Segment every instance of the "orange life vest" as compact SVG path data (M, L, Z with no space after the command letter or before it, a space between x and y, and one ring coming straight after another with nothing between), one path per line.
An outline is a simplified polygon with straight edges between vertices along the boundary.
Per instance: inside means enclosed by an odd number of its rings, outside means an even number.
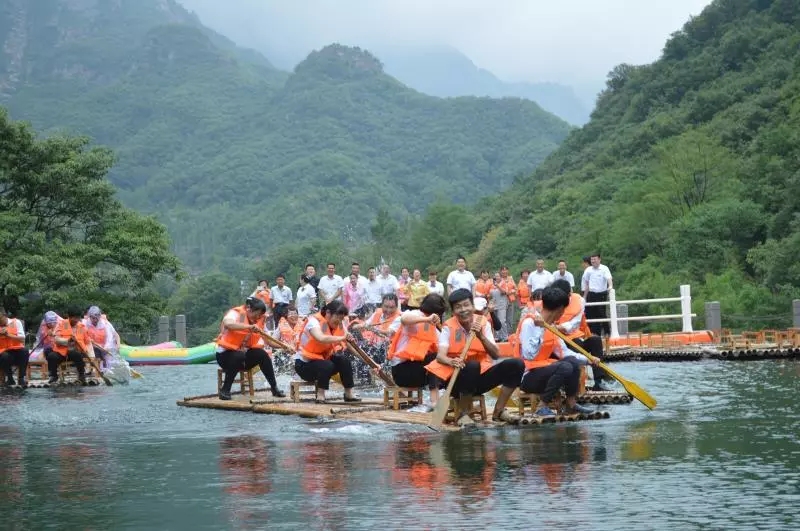
M24 348L24 340L20 340L14 337L0 336L0 353L10 350L15 350ZM9 318L7 326L5 327L9 336L17 336L19 333L19 329L17 321Z
M570 293L570 300L561 317L556 322L557 325L561 325L572 320L577 314L583 314L580 322L579 326L569 334L567 334L567 337L573 340L579 338L587 337L591 335L582 306L582 297L576 293Z
M512 277L509 276L504 279L503 280L502 276L499 284L500 291L505 294L510 302L516 301L515 288L515 284Z
M492 279L482 280L484 279L478 279L475 285L475 292L476 294L488 299L490 295L490 293L494 286Z
M87 326L87 331L91 341L102 347L105 345L107 334L106 327L100 328L92 326Z
M526 370L530 370L549 365L559 360L551 357L553 353L559 351L559 344L558 337L548 330L544 330L543 342L538 353L533 360L528 360L523 358ZM523 323L528 320L533 321L534 317L532 314L528 314L519 322L517 336L519 338ZM517 340L515 344L516 357L522 357L520 342Z
M382 308L378 308L370 318L368 319L367 324L374 323L373 327L378 330L385 333L388 332L390 327L394 320L400 316L400 312L396 312L391 317L384 319L383 311ZM362 330L362 337L366 340L372 343L384 343L390 339L374 333L370 330Z
M337 346L342 346L336 343L322 343L313 338L305 327L300 336L300 346L299 344L300 354L307 360L324 360L331 357ZM326 319L321 313L314 314L314 316L320 324L322 334L340 337L345 337L345 329L341 326L332 330Z
M281 340L297 349L299 343L299 339L305 325L306 320L298 318L297 324L293 327L289 324L287 318L281 318L278 326Z
M216 340L217 345L227 350L231 350L236 351L259 347L260 341L260 336L248 330L230 330L226 328L223 322L220 326L220 333ZM242 324L254 324L263 330L265 321L263 316L255 323L249 323L248 320L245 306L238 306L229 310L237 313L237 323Z
M517 294L519 297L520 305L527 305L530 300L531 291L529 285L523 280L521 278L517 286Z
M271 308L271 293L268 287L266 290L259 291L257 290L255 294L255 297L264 302L267 308Z
M448 352L447 353L448 357L455 358L459 357L465 345L469 333L463 329L457 317L453 316L444 323L448 327L450 336ZM489 356L480 340L476 337L471 343L466 355L465 362L476 361L480 362L480 372L483 373L490 369L493 365L493 361ZM448 365L444 365L437 360L433 360L432 362L425 366L427 370L443 380L448 380L452 375L454 368ZM485 326L486 320L481 319L481 326Z
M387 359L390 360L395 357L405 361L421 361L430 353L436 352L438 343L438 332L436 326L428 322L423 323L417 323L410 325L402 325L398 331L392 338L387 354Z
M85 354L88 353L88 347L90 341L87 328L80 320L73 329L71 325L69 319L64 319L56 326L55 335L57 338L66 340L74 338L81 352ZM66 357L69 347L65 345L60 345L54 341L52 350Z

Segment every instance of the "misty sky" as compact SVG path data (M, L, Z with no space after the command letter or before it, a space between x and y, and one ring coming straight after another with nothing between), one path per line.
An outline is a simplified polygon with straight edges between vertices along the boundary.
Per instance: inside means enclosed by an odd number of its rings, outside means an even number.
M195 11L203 22L243 46L273 51L271 61L281 68L290 69L312 50L334 42L366 47L377 45L419 45L444 44L457 48L479 66L508 81L554 81L579 87L589 85L602 87L607 73L618 63L643 64L657 60L666 39L692 16L700 13L711 0L461 0L178 0L188 8Z

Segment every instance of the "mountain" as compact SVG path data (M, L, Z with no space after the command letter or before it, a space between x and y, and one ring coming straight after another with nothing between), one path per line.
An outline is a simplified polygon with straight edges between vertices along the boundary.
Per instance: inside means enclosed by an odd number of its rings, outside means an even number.
M418 93L386 74L379 60L362 49L333 45L312 53L289 74L277 70L257 52L242 49L207 28L173 0L13 0L0 9L0 97L13 118L31 121L37 129L78 131L115 150L118 160L110 176L126 205L156 215L168 226L178 255L195 270L267 253L276 244L315 237L365 239L377 211L383 207L398 219L421 211L436 197L467 204L509 186L514 178L535 168L569 134L570 126L533 103L520 99L459 98L441 99Z

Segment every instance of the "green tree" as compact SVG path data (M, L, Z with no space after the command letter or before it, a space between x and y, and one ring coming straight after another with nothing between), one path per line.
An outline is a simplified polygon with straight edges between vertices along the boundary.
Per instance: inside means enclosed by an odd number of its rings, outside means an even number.
M187 324L187 339L190 346L206 343L213 340L219 329L219 325L224 314L228 309L243 303L239 281L229 275L218 272L210 272L193 279L184 282L170 300L169 309L171 314L182 314L186 316Z

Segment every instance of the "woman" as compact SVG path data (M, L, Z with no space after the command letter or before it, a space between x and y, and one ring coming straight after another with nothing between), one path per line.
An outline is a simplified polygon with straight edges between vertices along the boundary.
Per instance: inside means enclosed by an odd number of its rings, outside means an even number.
M412 275L412 280L406 287L408 294L408 309L413 310L419 310L422 301L430 292L428 284L421 279L421 271L418 269L414 269Z
M404 267L401 270L401 276L397 279L398 285L396 293L399 301L401 310L405 312L408 308L407 301L408 303L409 294L407 288L411 280L408 268Z
M354 395L354 378L351 362L342 352L335 352L336 345L343 345L352 338L345 329L342 322L348 315L348 308L342 301L334 300L326 304L319 313L309 317L301 334L299 351L294 355L296 374L306 382L315 382L317 387L316 403L326 403L325 391L329 388L330 378L335 374L339 374L345 390L344 395L344 402L358 402L362 400Z
M493 279L492 281L487 270L482 270L478 279L475 285L474 292L474 296L481 297L489 300L491 296L491 291L494 287Z
M442 321L442 316L446 308L444 298L437 294L429 294L422 301L419 309L404 312L400 319L400 328L393 338L386 358L390 361L393 379L399 387L416 388L427 386L430 391L430 403L432 407L438 400L438 392L439 380L434 374L426 371L425 366L436 358L438 339L438 331L437 327Z
M306 274L301 274L299 285L296 296L296 306L298 314L301 318L305 318L312 314L314 310L314 306L317 296L316 291L311 282L310 277Z
M359 318L363 318L365 313L366 291L364 284L360 283L358 274L352 273L349 278L349 283L345 285L343 292L343 298L350 315L354 315Z

